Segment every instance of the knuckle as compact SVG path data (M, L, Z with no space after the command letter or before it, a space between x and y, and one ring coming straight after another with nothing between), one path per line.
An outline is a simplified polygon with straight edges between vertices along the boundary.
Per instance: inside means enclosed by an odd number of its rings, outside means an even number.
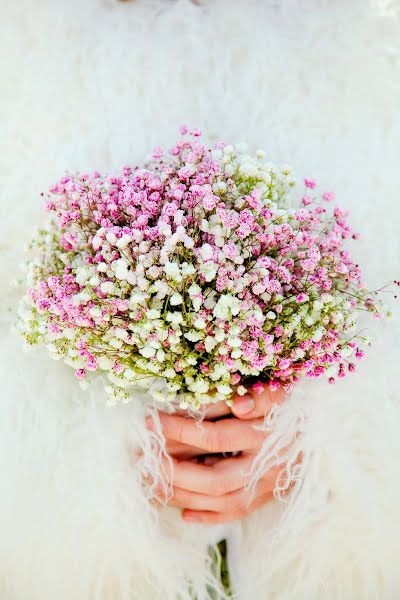
M176 438L179 443L184 443L185 439L185 423L183 419L179 418L176 423Z

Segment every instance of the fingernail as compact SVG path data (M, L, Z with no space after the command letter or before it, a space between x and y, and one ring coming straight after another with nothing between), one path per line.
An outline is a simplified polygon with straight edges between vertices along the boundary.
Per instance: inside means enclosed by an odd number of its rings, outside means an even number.
M155 431L155 425L153 420L152 417L148 416L147 418L146 416L146 424L147 428L151 430L151 431Z
M248 413L254 410L255 406L255 401L250 397L249 397L243 396L245 397L240 397L236 399L233 405L234 412L243 415Z

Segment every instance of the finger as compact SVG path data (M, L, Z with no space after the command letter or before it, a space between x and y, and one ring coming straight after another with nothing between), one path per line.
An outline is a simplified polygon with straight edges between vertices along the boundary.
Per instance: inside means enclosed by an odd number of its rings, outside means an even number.
M217 524L230 522L243 519L252 512L274 499L273 494L269 493L258 498L250 507L231 512L220 512L185 509L182 512L182 518L186 521L194 522L212 525Z
M221 401L219 402L207 405L204 409L204 416L205 420L214 420L231 414L231 408L227 405L225 401Z
M284 393L282 388L272 392L268 385L264 387L260 394L250 388L249 392L244 396L235 396L231 410L234 415L240 419L266 418L264 417L269 414L274 405L281 403L284 397Z
M188 461L177 461L172 458L173 468L172 473L169 463L164 458L164 465L169 481L173 481L174 485L185 490L215 496L220 496L235 491L244 487L247 480L247 474L251 466L254 456L252 455L241 455L243 456L223 459L211 466L207 466L202 464L195 464Z
M180 460L186 460L197 456L207 454L203 449L192 446L185 444L180 443L173 440L167 440L166 447L167 453L171 456Z
M173 487L173 495L169 501L170 504L186 509L197 510L203 510L216 512L233 513L246 509L254 503L259 497L269 495L272 491L267 482L262 482L256 489L254 497L251 498L250 492L242 488L233 492L219 496L212 496L202 493L193 492L176 486Z
M237 419L225 419L215 422L211 422L207 421L200 424L194 420L180 416L161 414L159 416L164 436L168 439L197 447L212 453L240 451L259 448L265 439L266 432L256 430L253 426L262 424L263 419L255 419L243 422ZM147 425L151 430L154 426L152 423L151 417L147 417Z

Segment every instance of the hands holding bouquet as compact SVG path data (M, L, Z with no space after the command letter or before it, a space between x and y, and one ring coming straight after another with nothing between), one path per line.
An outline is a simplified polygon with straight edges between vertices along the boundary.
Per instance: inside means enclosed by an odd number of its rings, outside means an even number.
M198 427L195 421L182 415L159 414L163 432L167 442L166 448L173 461L173 474L169 468L169 463L165 461L165 467L173 485L173 495L168 503L182 509L182 517L188 521L212 524L226 522L243 518L273 498L273 493L282 465L269 470L258 482L254 495L246 488L247 474L250 470L254 459L262 446L266 433L252 428L262 424L274 405L282 401L284 392L280 389L273 392L266 386L256 392L252 391L246 396L236 398L230 409L224 401L211 406L205 412L203 427ZM147 421L149 429L154 428L150 416ZM164 503L163 490L159 488L160 500ZM226 457L225 453L234 453Z

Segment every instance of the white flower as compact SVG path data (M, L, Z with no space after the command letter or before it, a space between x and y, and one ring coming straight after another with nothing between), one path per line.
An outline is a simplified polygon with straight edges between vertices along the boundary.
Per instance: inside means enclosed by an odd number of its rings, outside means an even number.
M164 237L169 237L172 235L172 231L170 225L167 223L163 221L159 221L158 226L158 227L160 234L166 236Z
M272 312L274 311L270 311L266 314L266 318L270 320L272 320L276 319L276 313Z
M204 277L207 282L211 282L216 276L218 268L216 264L211 261L207 261L207 262L202 264L200 268L200 272Z
M203 335L201 333L193 331L189 331L183 336L187 339L192 342L196 342L202 339Z
M120 328L115 328L114 330L114 334L117 338L122 340L126 340L129 336L128 332L124 329Z
M216 339L214 337L208 336L207 336L204 341L206 351L209 352L210 352L215 348L218 343Z
M213 257L213 250L211 245L207 243L204 243L200 250L201 257L202 255L203 260L207 261Z
M99 250L103 243L103 239L98 236L99 235L95 235L92 240L92 246L95 251Z
M160 363L164 361L166 355L164 350L162 349L158 349L156 353L156 357L157 359Z
M236 391L238 395L243 396L247 393L247 388L246 388L242 385L241 385L237 387Z
M149 241L145 240L140 243L138 248L140 253L144 254L149 252L150 248L150 244Z
M116 349L121 349L121 348L123 344L122 340L119 339L115 337L109 340L108 343L110 346Z
M204 318L199 316L193 320L193 326L198 329L205 329L206 325L206 322Z
M227 188L227 184L223 181L219 181L215 183L214 183L212 187L213 191L216 193L223 193L225 192Z
M319 342L322 338L325 332L325 328L323 327L319 327L314 333L312 336L312 340L315 342Z
M215 306L213 311L213 315L217 318L224 319L224 320L228 319L231 315L235 316L239 314L241 305L241 301L237 298L230 294L226 294L221 296Z
M214 308L216 304L216 300L215 298L216 294L213 292L209 294L208 295L204 301L204 307L207 309L212 309Z
M213 371L211 375L211 378L215 380L222 379L228 374L229 374L229 371L225 364L221 363L217 363L214 367Z
M177 292L175 292L170 298L170 303L172 306L176 306L180 304L182 304L183 300L182 295Z
M210 226L210 224L208 220L206 219L202 219L201 223L200 228L203 232L209 232Z
M128 275L128 265L125 259L121 258L113 262L111 267L115 274L116 278L122 280L126 280L126 279Z
M102 262L97 265L97 270L100 272L107 272L109 266L107 263L103 262Z
M172 279L177 282L181 282L182 278L180 270L178 264L174 262L167 262L164 266L164 271L169 278Z
M117 239L116 235L112 232L111 231L107 233L106 238L109 243L113 245L116 243Z
M164 281L160 280L153 283L151 290L152 292L153 290L157 292L157 296L156 297L160 300L164 299L168 294L169 292L169 287L167 283Z
M183 317L181 312L168 312L166 316L166 320L174 325L178 325L182 323L183 323Z
M194 275L196 271L195 267L191 264L184 262L181 266L181 271L183 276L185 277L189 276Z
M181 224L184 216L184 214L182 210L177 210L173 217L176 224Z
M225 340L226 335L224 329L222 328L217 328L214 333L215 338L219 343Z
M199 378L190 385L189 386L189 390L196 393L204 393L208 392L209 388L209 383L205 380L201 378Z
M161 311L155 309L151 309L147 311L146 314L147 319L152 320L159 319L161 315Z
M123 234L121 238L117 241L116 246L120 249L126 249L126 248L132 240L131 236L127 234Z
M95 287L99 285L100 283L100 278L96 275L95 275L90 278L89 283L90 286Z
M88 266L83 266L76 269L76 273L75 276L78 284L80 285L84 285L88 279L92 276L92 269Z
M225 165L225 174L229 177L233 175L235 171L235 169L233 165L229 163Z
M232 388L229 385L225 384L217 384L217 386L216 387L218 392L224 395L228 395L232 392Z
M139 353L146 358L151 358L156 354L156 350L153 348L149 346L146 346L139 350Z
M156 279L161 275L162 271L160 267L153 265L147 270L146 275L152 279Z
M313 308L315 311L319 311L324 307L323 302L319 301L320 300L315 300L313 304Z
M143 291L145 291L149 288L150 284L150 281L146 279L143 275L139 275L137 278L137 284L139 288Z
M192 298L200 294L201 294L201 289L197 284L193 283L188 289L188 293L190 298Z
M194 311L197 312L201 309L202 303L202 302L201 298L194 298L192 301Z
M183 241L185 248L190 249L191 249L194 247L195 243L193 239L190 236L186 235L185 236L183 240Z
M130 308L136 309L135 308L140 304L145 304L146 297L144 293L140 292L136 291L138 292L133 292L130 297L129 304Z
M345 346L341 349L340 353L342 357L350 357L353 353L353 348L349 346Z
M97 363L101 370L110 370L113 368L114 364L114 360L109 357L105 355L98 355L100 356L96 357Z
M171 368L166 368L162 373L163 377L167 378L168 379L174 379L176 375L176 372Z
M100 286L101 291L105 294L110 294L114 293L115 287L113 282L109 281L105 282L103 282Z
M236 337L229 337L227 340L228 344L233 348L238 348L240 347L242 342L240 338Z

